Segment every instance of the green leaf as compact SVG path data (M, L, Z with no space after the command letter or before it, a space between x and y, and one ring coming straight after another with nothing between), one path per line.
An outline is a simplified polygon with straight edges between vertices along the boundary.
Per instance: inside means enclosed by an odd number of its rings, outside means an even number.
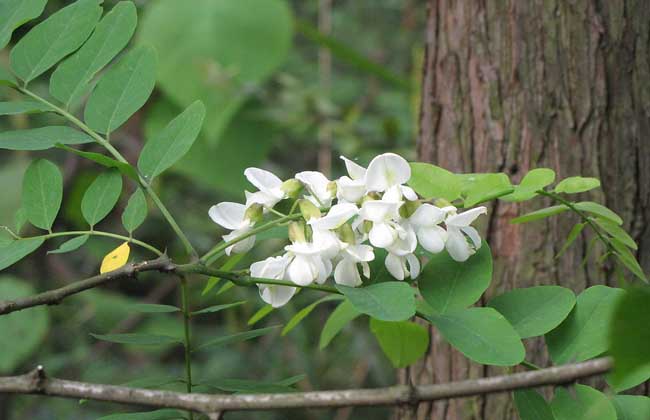
M97 23L102 13L98 0L78 0L78 1L58 11L30 30L14 47L11 52L11 65L16 75L27 83L46 71L67 55L73 52L83 44Z
M7 245L0 248L0 271L14 264L33 252L41 246L45 239L41 237L36 237L34 238L22 239L13 241Z
M96 420L181 420L186 418L181 411L174 409L161 409L159 410L143 412L119 413L101 417Z
M103 76L89 98L84 111L84 118L87 124L94 130L98 132L108 134L119 127L144 105L153 90L156 80L156 54L152 47L143 46L134 49L129 52L115 65L108 70Z
M464 196L464 207L471 207L483 202L507 195L515 191L507 175L502 173L489 173L487 174L473 174L461 175L462 183L461 189Z
M519 185L515 186L514 192L499 198L502 200L512 202L519 202L529 200L533 198L537 195L537 191L540 190L554 182L555 178L555 173L553 170L546 168L538 168L530 171L524 176Z
M243 379L217 379L197 384L200 386L207 386L211 388L215 388L225 392L246 393L287 393L297 391L293 387L276 382L272 382Z
M584 222L575 224L569 233L566 240L561 248L556 255L555 258L559 258L575 241L579 236L582 231L587 224L586 222Z
M554 329L568 316L575 304L576 299L572 290L558 286L538 286L527 288L518 288L493 298L487 305L497 310L506 318L522 338L528 338L542 335Z
M180 308L171 305L159 304L142 303L138 303L131 306L130 308L136 312L147 313L168 313L179 312Z
M613 406L605 395L598 391L590 387L584 385L574 384L575 398L564 388L556 388L555 393L555 397L551 402L551 408L556 420L617 420L616 412Z
M81 206L82 213L85 219L92 227L107 216L116 204L122 191L122 178L118 170L112 169L100 174L87 189L82 199Z
M412 173L408 183L419 195L426 199L439 198L452 201L460 197L461 191L461 182L458 176L440 167L431 164L430 163L410 163Z
M38 307L23 311L16 312L0 316L0 331L2 331L2 350L0 354L0 374L9 374L27 360L31 354L38 350L48 331L49 319L47 309L43 307ZM28 283L12 276L1 276L0 281L0 295L3 300L33 295L36 290ZM0 260L2 252L0 249Z
M16 212L14 216L14 220L15 228L16 233L20 233L22 229L27 222L27 218L25 210L21 206Z
M408 79L400 76L394 73L388 68L369 59L359 52L351 48L347 42L342 42L322 33L308 21L297 19L295 21L296 29L308 39L322 47L329 49L334 57L368 74L373 75L399 88L407 90L411 90L411 84Z
M229 256L226 261L220 268L221 271L231 271L239 262L246 254L234 254ZM204 296L210 292L222 279L215 277L210 277L205 287L201 293L201 296Z
M292 38L293 21L289 4L283 0L250 0L246 2L230 1L193 0L191 8L182 2L172 1L153 2L145 8L145 13L139 33L139 42L154 46L160 53L160 87L178 106L185 107L200 98L206 106L207 116L204 130L209 140L218 139L233 116L255 89L250 89L266 81L284 62L290 50ZM257 53L251 54L251 45Z
M174 164L188 152L199 134L205 114L205 108L201 101L196 101L167 125L164 130L146 143L140 155L138 162L138 167L147 179L150 180Z
M337 300L342 300L344 297L337 295L329 295L320 299L305 307L295 314L284 327L281 333L282 336L284 336L292 330L305 318L320 304L325 302Z
M636 276L647 284L648 280L642 268L636 258L634 254L622 243L615 238L614 238L609 242L614 247L616 258Z
M88 135L72 128L65 126L51 126L39 128L0 132L0 149L17 150L45 150L54 147L57 143L66 144L80 144L89 143L93 141Z
M622 244L637 251L638 247L634 239L620 226L614 223L609 220L600 218L596 218L595 221L605 232L613 238L617 240Z
M389 359L395 368L404 368L414 363L422 357L428 348L429 340L429 335L428 331L424 326L411 322L386 322L371 318L370 321L370 329L377 339L384 353Z
M0 86L4 86L15 87L16 85L16 80L14 76L7 70L1 67L0 68Z
M55 164L45 159L39 159L32 162L26 171L23 179L22 198L22 207L29 222L40 229L50 230L61 206L63 190L63 181L61 173Z
M67 146L63 144L55 144L56 147L67 151L89 160L93 161L107 168L116 168L124 175L137 182L139 181L138 174L134 167L127 163L118 161L105 155L98 153L81 151Z
M90 235L81 235L68 240L61 244L57 249L53 250L47 252L47 254L59 254L66 253L74 251L78 249L86 243Z
M362 314L362 313L355 309L351 302L346 299L333 311L327 320L321 332L319 343L319 347L321 350L325 348L338 333L350 322Z
M273 326L259 329L251 330L226 336L222 336L215 339L207 342L197 347L196 350L202 350L207 348L211 348L220 347L231 344L249 340L255 338L265 335L276 330L280 326Z
M258 322L264 318L269 314L275 309L272 305L265 305L257 311L251 316L247 322L247 325L251 326L256 324Z
M192 316L203 314L211 313L215 313L223 310L239 306L247 302L245 301L239 301L233 303L216 305L210 306L206 308L193 312L192 311Z
M599 218L603 218L607 220L615 223L618 225L622 225L623 221L617 214L608 208L600 204L593 202L585 201L587 202L579 202L574 204L574 207L581 211L590 213L595 214Z
M166 345L183 343L179 339L174 337L161 335L137 333L109 334L95 334L91 333L90 335L96 339L109 342L121 344L142 345L146 346L153 345Z
M444 314L427 316L431 323L435 325L442 336L454 347L470 359L478 363L489 365L512 366L520 363L525 358L525 350L518 334L503 316L492 308L474 307L466 309L462 309Z
M61 63L51 76L50 83L50 94L68 107L86 92L90 80L120 52L128 43L134 33L137 22L137 14L135 5L130 1L121 1L113 9L102 18L90 37L78 51Z
M615 368L609 381L618 392L634 385L634 382L647 380L650 375L646 376L650 371L650 332L648 328L650 324L650 289L646 287L629 289L616 305L614 309L610 328L609 339L610 352L615 362Z
M555 187L554 192L559 193L563 193L572 194L577 193L584 192L600 187L600 181L596 178L575 176L577 177L572 177L566 178L559 182Z
M418 280L420 292L429 305L439 313L443 313L467 307L475 303L489 286L492 278L492 257L490 248L484 241L481 248L465 262L458 262L454 260L445 252L431 255Z
M521 420L555 420L549 404L546 401L542 395L533 390L519 390L514 392L514 400L519 416Z
M339 285L335 285L341 293L347 297L356 310L383 321L400 321L408 319L415 314L415 300L414 295L415 291L405 282L392 281L375 284L369 286L356 288Z
M50 107L43 104L39 102L28 100L23 101L0 102L0 115L11 115L26 114L46 112L53 111Z
M546 335L545 339L551 358L555 364L561 364L573 362L580 362L597 356L608 350L608 326L612 319L614 309L625 293L622 289L618 289L597 285L584 290L578 297L574 308L567 318L555 329Z
M13 31L18 27L27 22L39 16L42 12L48 0L3 0L0 4L0 49L3 49L9 42Z
M146 218L148 209L147 206L147 202L143 191L139 188L137 188L129 199L126 207L122 215L122 223L125 229L131 234L143 223Z
M618 420L645 420L650 419L650 398L646 396L634 395L616 395L612 398L612 402L615 408Z
M524 215L511 219L511 224L517 224L529 222L538 220L559 214L570 209L564 205L555 205L528 213Z

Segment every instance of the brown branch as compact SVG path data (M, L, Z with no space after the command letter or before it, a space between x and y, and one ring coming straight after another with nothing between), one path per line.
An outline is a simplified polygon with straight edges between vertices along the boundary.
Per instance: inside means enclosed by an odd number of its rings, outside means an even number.
M158 407L183 409L207 414L214 418L219 418L219 413L229 411L283 409L292 408L328 408L362 406L416 404L420 402L466 397L550 385L563 385L582 379L606 373L611 370L613 363L611 358L600 358L585 362L488 378L483 378L440 384L411 387L403 385L373 389L356 389L272 394L249 394L227 395L193 394L78 382L47 377L41 366L27 374L10 377L0 377L0 393L37 394Z
M60 301L67 297L104 284L121 279L135 276L137 273L147 271L170 271L176 268L167 257L164 256L154 260L128 264L114 271L92 277L72 283L63 287L38 294L30 296L8 300L0 301L0 315L6 314L31 307L43 305L54 305L60 303Z

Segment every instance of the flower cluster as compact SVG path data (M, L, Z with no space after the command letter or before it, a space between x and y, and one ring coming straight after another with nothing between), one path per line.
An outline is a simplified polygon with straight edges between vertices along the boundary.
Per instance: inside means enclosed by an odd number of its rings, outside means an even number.
M291 243L284 248L284 254L253 263L250 268L251 277L285 280L299 286L324 283L332 274L337 284L355 287L362 285L362 277L370 278L370 262L375 259L375 248L386 250L385 267L396 280L415 279L420 271L420 262L415 253L418 244L428 252L438 253L446 249L450 256L457 261L466 261L482 244L476 229L469 225L480 215L487 212L484 206L458 213L454 206L448 205L440 207L419 198L415 191L406 185L412 174L407 161L399 155L388 153L375 157L366 169L343 156L348 175L331 182L321 172L309 171L297 173L294 178L284 182L272 173L258 168L247 168L244 175L259 190L253 193L246 191L246 204L223 202L210 208L209 214L213 221L232 232L222 237L226 241L234 241L225 253L245 253L253 247L256 238L250 232L259 221L281 201L291 199L300 210L300 220L289 223L289 238ZM259 284L262 300L276 307L286 304L296 291L295 287L277 285Z

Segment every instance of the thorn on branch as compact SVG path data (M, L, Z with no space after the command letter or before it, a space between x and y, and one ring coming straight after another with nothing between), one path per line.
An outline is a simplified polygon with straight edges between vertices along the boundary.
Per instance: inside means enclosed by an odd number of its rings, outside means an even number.
M30 373L31 379L30 387L36 392L39 393L43 393L45 389L46 374L43 365L39 365Z

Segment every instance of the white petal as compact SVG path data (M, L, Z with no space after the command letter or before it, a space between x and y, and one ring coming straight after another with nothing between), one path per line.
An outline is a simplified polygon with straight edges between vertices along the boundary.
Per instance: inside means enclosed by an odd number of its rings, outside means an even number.
M381 222L392 218L396 218L399 207L402 203L394 202L389 202L381 200L369 200L364 203L360 212L363 219L375 222Z
M356 262L366 262L373 261L375 257L373 248L368 245L362 244L360 245L351 245L346 248L345 251L352 260Z
M341 203L333 206L325 216L317 219L312 219L307 223L316 229L325 229L330 230L338 228L346 222L352 217L358 214L359 210L357 206L351 203Z
M412 223L418 226L432 226L436 225L440 223L445 219L446 213L441 209L431 204L425 203L416 209L409 219L411 223Z
M395 185L387 188L384 193L382 197L382 201L393 202L401 202L402 200L402 195L401 190L399 185Z
M411 170L407 161L400 156L393 153L385 153L374 158L370 163L366 172L366 186L369 191L385 191L389 186L404 184L411 178Z
M478 249L481 247L482 242L480 236L478 232L474 227L469 226L467 227L461 228L461 231L465 233L470 239L473 243L475 248Z
M227 247L225 251L226 255L236 254L240 254L248 252L254 246L256 237L253 235L234 244L228 247ZM223 240L227 242L237 238L247 233L250 229L249 227L237 230L236 230L227 235L223 235Z
M334 258L340 250L341 244L338 238L334 232L328 230L314 229L312 235L314 247L320 250L321 257L328 259Z
M365 183L361 180L354 180L346 176L343 176L337 180L337 199L345 201L352 203L358 202L363 197L366 192L365 187Z
M318 257L313 257L313 263L316 268L318 273L317 275L316 282L319 284L323 284L327 279L331 273L332 269L332 263L328 260L324 260Z
M297 255L288 266L288 276L291 281L300 286L306 286L312 283L317 278L318 273L308 257Z
M349 175L353 180L359 180L364 178L367 170L353 161L343 156L339 156L345 163L346 168Z
M279 279L283 278L287 265L290 260L286 255L282 256L270 257L262 261L253 263L250 267L250 272L252 277L266 278Z
M271 208L275 206L282 198L275 195L270 194L264 191L260 191L252 193L245 191L246 201L246 206L247 208L254 204L259 204L267 208Z
M450 256L455 260L461 262L465 261L469 258L472 253L472 251L464 236L458 229L454 228L448 228L448 237L446 243L446 248Z
M438 253L442 251L445 246L445 242L447 238L447 233L442 227L438 226L434 226L432 227L421 227L417 232L417 237L420 243L424 249L432 253Z
M404 224L404 227L397 224L393 224L399 228L398 237L394 243L388 248L389 252L390 252L399 256L404 256L413 252L414 252L417 246L417 237L415 232L412 227L408 224Z
M259 284L259 289L260 295L263 301L269 304L275 308L281 307L287 303L296 292L296 288L294 287L274 285L265 285Z
M390 274L397 280L404 280L405 276L404 268L403 263L401 257L396 256L390 253L386 257L385 261L385 265Z
M315 171L305 171L296 174L295 178L304 184L312 194L314 194L319 200L324 201L331 199L331 193L326 189L330 181L322 173Z
M314 256L319 254L322 252L322 248L317 244L305 242L296 242L292 244L285 246L285 250L290 252L296 255L305 256Z
M360 286L362 282L355 262L348 258L343 258L337 265L334 272L334 279L337 284L346 285L344 286L355 287Z
M231 202L223 202L209 208L209 215L214 222L227 229L233 230L241 228L245 225L244 219L246 208L243 204Z
M414 254L410 254L406 256L406 257L409 267L410 278L413 279L417 278L420 272L420 268L421 268L419 260Z
M267 191L280 188L282 183L282 180L272 173L268 171L262 169L251 167L252 168L247 168L244 172L245 177L256 187L261 191Z
M483 206L474 208L459 214L455 215L448 216L445 222L448 226L463 227L469 226L476 218L482 214L487 214L487 209Z
M386 248L392 245L396 241L397 237L395 230L386 223L377 222L379 223L374 223L372 228L369 233L369 240L372 245L376 247L382 248Z
M410 201L415 201L419 198L418 197L415 191L411 188L407 186L402 185L401 187L400 185L401 191L402 193L405 198Z

